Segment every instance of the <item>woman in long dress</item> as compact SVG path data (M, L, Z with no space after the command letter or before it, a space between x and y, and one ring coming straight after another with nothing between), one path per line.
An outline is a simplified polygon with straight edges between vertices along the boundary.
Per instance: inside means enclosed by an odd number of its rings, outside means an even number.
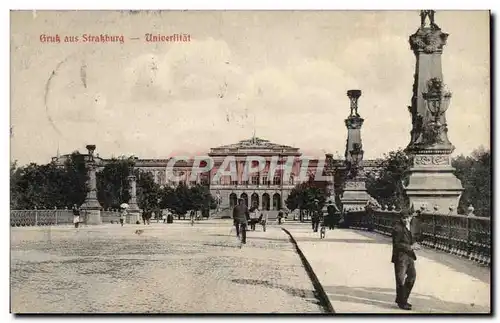
M75 228L77 228L79 227L80 219L80 210L76 203L74 205L72 211L74 216L73 221Z
M126 208L122 208L121 210L120 219L120 223L122 227L123 227L127 214Z

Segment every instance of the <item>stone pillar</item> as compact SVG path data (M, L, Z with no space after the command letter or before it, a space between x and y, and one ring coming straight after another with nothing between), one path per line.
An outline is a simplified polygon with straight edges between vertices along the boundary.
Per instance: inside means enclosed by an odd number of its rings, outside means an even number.
M129 175L128 178L130 193L130 200L128 201L129 207L127 211L128 213L128 217L127 221L131 224L135 224L137 222L135 221L140 221L140 210L137 203L136 182L136 176L132 175Z
M343 210L359 210L365 206L370 197L370 195L366 192L365 179L362 169L362 151L361 130L364 120L358 113L358 100L361 95L361 90L350 90L346 92L350 100L350 115L345 121L348 132L345 155L345 159L346 163L349 167L349 175L346 180L343 194L341 198L343 207ZM361 154L359 160L355 160L351 152L356 149L360 150ZM333 196L333 203L335 200Z
M101 213L101 207L98 201L97 196L97 189L96 172L97 166L93 154L95 150L95 145L87 145L88 155L84 157L86 157L86 164L88 169L88 173L89 179L87 184L89 188L86 198L84 202L80 208L86 215L87 225L97 225L102 224Z
M454 169L451 165L451 154L455 148L448 139L445 112L452 94L444 90L441 58L448 35L441 30L434 21L434 11L421 11L421 25L415 34L411 35L409 41L416 58L416 65L414 77L413 93L411 104L408 108L412 118L412 128L410 142L406 150L413 160L413 166L410 170L409 182L405 189L411 205L416 209L426 205L430 208L436 206L441 210L453 209L452 214L456 214L459 200L463 190L461 183L453 173ZM430 26L426 25L426 17L430 17Z
M326 160L325 164L326 170L326 174L328 177L327 191L327 195L326 204L330 204L331 203L335 204L335 198L334 179L333 158L333 154L326 154Z

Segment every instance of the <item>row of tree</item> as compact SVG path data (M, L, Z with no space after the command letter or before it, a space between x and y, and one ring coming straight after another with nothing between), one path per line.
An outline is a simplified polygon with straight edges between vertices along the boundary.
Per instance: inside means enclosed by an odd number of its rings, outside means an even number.
M465 214L469 205L472 204L477 215L489 217L491 210L491 152L480 147L469 156L460 155L452 159L452 165L455 169L455 174L462 183L464 190L459 202L458 214ZM404 191L404 186L408 185L409 171L411 164L411 158L401 149L387 153L382 160L381 168L374 172L367 174L366 185L368 193L378 201L380 205L394 206L398 209L409 207L409 201ZM323 206L328 194L325 182L316 182L311 178L307 182L298 184L291 192L285 203L290 210L297 210L309 212L315 207L314 201L319 200L319 207ZM340 197L343 192L343 184L347 172L336 171L335 176L335 197L338 208L340 204Z
M134 158L114 158L106 164L104 168L97 173L97 197L100 204L104 209L118 209L119 205L131 199L129 177L132 173L136 176L137 202L140 208L148 211L160 209L168 209L179 215L185 215L189 210L204 211L216 207L215 199L211 195L208 186L197 185L188 187L182 183L175 188L161 186L155 182L151 173L134 168ZM70 207L75 204L81 205L84 201L88 191L88 170L83 156L78 152L73 152L62 166L54 162L44 165L30 164L24 167L18 167L14 162L11 166L10 174L11 209L20 209L46 208L48 209Z
M322 208L324 205L328 196L327 181L315 181L313 176L310 176L308 181L298 184L293 188L285 202L286 205L289 210L299 210L299 218L301 222L304 216L304 212L307 214L317 208Z

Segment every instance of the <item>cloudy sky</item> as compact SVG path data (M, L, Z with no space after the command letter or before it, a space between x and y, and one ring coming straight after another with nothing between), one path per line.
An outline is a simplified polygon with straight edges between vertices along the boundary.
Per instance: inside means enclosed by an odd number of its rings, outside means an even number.
M349 111L348 89L362 89L359 112L365 119L362 135L366 158L374 158L408 144L411 121L407 108L410 104L415 58L409 47L408 38L419 27L420 19L417 11L267 11L172 12L131 14L114 11L90 12L15 12L11 15L11 159L23 164L30 162L46 163L58 152L67 153L93 143L102 157L134 154L141 158L166 158L175 154L191 155L207 152L210 147L229 144L251 137L255 128L257 136L281 144L297 146L307 155L322 155L327 152L343 154L347 132L344 123ZM490 128L489 83L489 17L486 11L437 11L436 23L450 35L443 56L444 81L454 94L447 114L450 140L457 148L455 154L467 154L481 145L489 147ZM124 35L126 42L105 44L69 43L50 44L39 42L40 34L80 37L84 34ZM191 43L147 43L144 38L145 33L190 34Z

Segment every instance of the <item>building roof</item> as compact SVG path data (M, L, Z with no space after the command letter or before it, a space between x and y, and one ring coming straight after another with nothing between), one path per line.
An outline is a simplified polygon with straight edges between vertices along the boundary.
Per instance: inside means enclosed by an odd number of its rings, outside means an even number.
M210 150L209 156L222 154L222 155L242 153L248 153L248 151L259 151L259 153L275 153L279 152L284 154L288 154L301 155L299 149L291 146L273 143L268 140L253 136L251 139L242 140L236 143L212 148Z

